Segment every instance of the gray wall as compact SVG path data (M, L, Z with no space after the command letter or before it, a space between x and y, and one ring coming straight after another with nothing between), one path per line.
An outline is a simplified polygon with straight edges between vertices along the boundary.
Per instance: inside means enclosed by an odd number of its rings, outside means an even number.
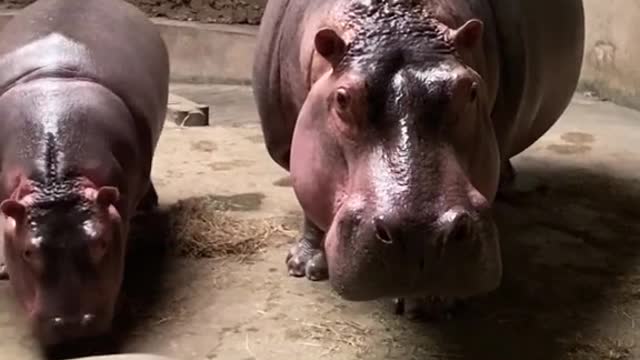
M640 109L640 0L584 0L586 23L586 42L580 90L593 92L616 103ZM156 19L172 55L172 79L178 81L218 81L238 83L248 83L250 79L250 71L257 27L248 25L230 27L225 25L188 23ZM258 17L266 0L250 0L254 18ZM0 16L0 28L8 18ZM177 0L162 0L157 3L168 3ZM33 0L12 0L16 2L28 2ZM209 0L204 3L217 3L213 0ZM154 13L153 9L147 9L150 14ZM135 3L141 0L127 0ZM180 18L176 15L168 17Z
M640 0L584 0L587 32L585 54L580 89L594 91L599 95L620 104L640 109Z

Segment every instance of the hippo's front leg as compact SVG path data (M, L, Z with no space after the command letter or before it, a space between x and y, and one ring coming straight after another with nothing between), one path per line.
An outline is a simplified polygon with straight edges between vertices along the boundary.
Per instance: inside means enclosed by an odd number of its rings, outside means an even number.
M503 197L513 188L515 181L516 176L516 172L510 160L506 160L501 167L500 175L498 189L498 196Z
M325 254L323 247L323 242L325 233L314 224L305 216L301 239L290 250L287 256L286 261L290 276L301 277L305 276L310 280L315 281L319 281L328 279L328 267Z
M0 262L0 280L9 280L9 275L6 266L4 262Z
M145 194L139 203L136 210L138 215L142 215L153 212L158 206L159 202L159 198L156 190L154 185L152 181L149 181L149 185Z

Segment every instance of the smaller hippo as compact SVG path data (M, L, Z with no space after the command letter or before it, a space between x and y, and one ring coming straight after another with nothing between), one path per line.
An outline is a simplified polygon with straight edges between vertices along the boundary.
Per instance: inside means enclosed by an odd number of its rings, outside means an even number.
M19 302L25 310L35 335L45 346L61 344L89 337L98 337L110 331L122 284L130 221L137 211L151 210L158 204L157 195L150 178L153 156L163 128L168 97L169 61L166 45L155 27L140 10L122 0L40 0L19 12L0 32L0 208L4 218L4 248L7 274Z

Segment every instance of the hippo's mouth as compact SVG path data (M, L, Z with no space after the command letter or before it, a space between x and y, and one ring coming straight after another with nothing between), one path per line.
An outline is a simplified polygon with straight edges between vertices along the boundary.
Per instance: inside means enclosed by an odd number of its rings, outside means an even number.
M376 230L374 217L368 216L361 206L361 202L347 202L337 213L326 235L324 244L329 270L329 279L332 286L343 298L355 301L364 301L390 297L429 296L454 297L463 298L490 292L498 287L502 276L502 265L498 231L491 217L486 215L475 223L477 232L464 241L448 242L444 248L440 237L426 231L422 236L392 241L380 237Z

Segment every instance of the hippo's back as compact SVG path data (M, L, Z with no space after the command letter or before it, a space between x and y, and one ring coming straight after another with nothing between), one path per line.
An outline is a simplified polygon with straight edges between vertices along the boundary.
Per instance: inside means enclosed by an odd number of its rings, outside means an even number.
M301 49L305 31L314 27L313 23L321 20L325 15L321 9L330 8L337 0L269 0L265 8L257 38L252 75L252 87L267 149L273 160L285 169L289 169L289 153L297 116L310 88L301 61Z
M558 119L568 107L579 80L583 57L585 30L583 0L534 0L470 0L474 3L480 1L488 3L493 10L498 34L499 52L502 59L501 66L502 78L498 104L494 112L497 137L505 158L509 158L523 151L541 137Z
M138 121L146 121L155 144L159 136L165 116L168 91L169 60L166 47L157 30L141 11L122 0L40 0L18 13L2 30L0 37L0 95L8 89L19 83L42 77L57 77L86 79L101 84L122 99Z

